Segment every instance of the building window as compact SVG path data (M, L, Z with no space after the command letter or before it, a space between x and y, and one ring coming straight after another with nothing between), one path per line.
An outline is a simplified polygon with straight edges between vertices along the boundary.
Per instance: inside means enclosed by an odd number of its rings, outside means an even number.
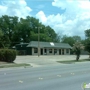
M38 49L36 48L34 48L34 53L38 53Z
M62 55L64 55L64 49L62 49Z
M52 49L49 49L49 53L52 53Z
M57 53L57 49L54 49L54 54Z
M44 49L44 53L48 52L47 51L47 49Z
M66 49L66 53L69 53L69 49Z

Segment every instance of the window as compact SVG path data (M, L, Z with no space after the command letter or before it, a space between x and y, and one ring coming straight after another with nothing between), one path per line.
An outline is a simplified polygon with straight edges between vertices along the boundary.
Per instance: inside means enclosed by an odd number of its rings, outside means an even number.
M48 52L47 51L47 49L44 49L44 53Z
M52 49L49 49L49 53L52 53Z
M34 53L38 53L38 49L36 48L34 48Z
M57 49L54 49L54 53L57 53Z

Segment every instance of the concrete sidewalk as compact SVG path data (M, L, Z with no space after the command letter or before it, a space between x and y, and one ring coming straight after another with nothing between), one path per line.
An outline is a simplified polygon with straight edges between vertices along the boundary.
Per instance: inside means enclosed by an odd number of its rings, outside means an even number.
M75 60L76 58L76 56L74 55L49 55L47 56L39 56L41 57L35 56L17 56L16 61L15 59L15 63L28 63L35 67L37 67L43 65L57 64L61 64L56 62L58 61L62 61L71 60ZM87 59L90 57L87 55L81 55L80 57L80 61L82 59Z

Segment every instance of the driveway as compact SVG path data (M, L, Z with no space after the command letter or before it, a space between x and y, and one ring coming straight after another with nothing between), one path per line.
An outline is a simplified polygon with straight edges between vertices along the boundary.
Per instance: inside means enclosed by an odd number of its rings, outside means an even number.
M43 56L37 57L39 56L31 56L25 55L27 56L17 56L17 59L16 57L15 63L28 63L34 67L37 67L43 65L47 65L56 64L61 64L56 62L58 61L62 61L66 60L64 61L69 60L75 60L76 58L76 56L74 55L53 55ZM87 55L81 55L80 57L80 61L82 59L87 59L90 57Z

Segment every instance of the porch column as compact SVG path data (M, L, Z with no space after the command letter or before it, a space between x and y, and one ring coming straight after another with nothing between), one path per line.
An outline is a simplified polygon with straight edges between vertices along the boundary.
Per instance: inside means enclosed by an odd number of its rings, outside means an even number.
M64 55L66 55L66 49L64 49Z
M49 55L49 48L47 48L47 55Z
M70 54L70 48L69 50L69 56Z
M62 54L62 48L61 50L61 56Z
M52 55L54 55L54 48L52 48Z

